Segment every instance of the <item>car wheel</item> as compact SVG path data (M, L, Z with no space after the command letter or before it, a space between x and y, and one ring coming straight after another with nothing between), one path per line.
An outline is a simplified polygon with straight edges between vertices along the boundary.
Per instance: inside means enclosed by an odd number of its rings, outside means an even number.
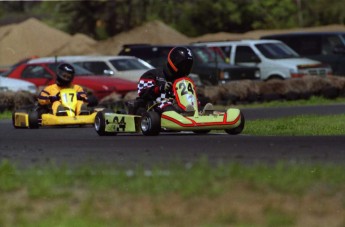
M32 129L37 129L39 126L39 116L38 112L34 111L30 111L28 116L29 120L28 118L29 122L29 128Z
M154 136L159 135L161 129L161 125L160 116L159 114L153 111L149 111L142 114L142 116L140 124L141 130L144 136Z
M106 110L101 111L96 114L94 123L94 127L96 131L99 136L114 136L118 133L114 132L109 132L105 131L106 124L104 115L105 113L114 112L108 109Z
M240 125L238 127L231 129L225 129L225 132L231 135L235 135L239 134L243 131L245 123L245 118L242 112L241 113L241 120L240 118L241 122Z

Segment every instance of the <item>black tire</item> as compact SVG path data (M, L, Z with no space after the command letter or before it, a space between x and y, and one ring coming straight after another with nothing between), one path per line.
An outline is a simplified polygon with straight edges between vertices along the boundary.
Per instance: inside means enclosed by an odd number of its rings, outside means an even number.
M274 76L270 76L267 80L267 81L272 80L283 80L285 79L281 76L277 75L272 75Z
M35 129L39 128L39 115L37 111L30 111L28 116L29 126L30 129Z
M160 115L157 113L153 111L149 111L142 114L142 117L140 123L140 127L143 135L148 136L154 136L159 135L159 134L161 130L161 122Z
M17 129L18 128L20 127L15 126L15 112L12 112L12 123L13 127Z
M243 131L245 124L245 118L242 112L241 113L241 120L240 118L241 122L240 125L238 127L231 129L225 129L225 132L231 135L235 135L239 134Z
M115 132L106 132L105 130L105 126L106 126L104 114L109 112L111 113L114 111L106 110L108 109L101 111L96 114L94 123L94 127L96 131L99 136L114 136L118 134Z
M193 132L196 134L207 134L212 130L194 130Z

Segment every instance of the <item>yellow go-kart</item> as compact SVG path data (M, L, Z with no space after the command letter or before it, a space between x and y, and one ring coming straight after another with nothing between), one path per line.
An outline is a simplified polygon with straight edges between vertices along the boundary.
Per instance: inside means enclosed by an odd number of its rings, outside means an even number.
M79 115L76 114L77 102L77 92L73 89L68 88L60 90L60 100L65 110L58 116L53 114L51 110L44 110L43 112L41 107L36 107L30 110L17 110L12 113L12 121L14 128L25 128L36 129L42 126L53 126L76 125L94 125L94 120L98 109L92 109L82 110Z
M213 130L223 130L227 133L233 135L241 133L244 128L245 120L243 113L239 109L231 108L223 112L217 111L211 111L201 115L198 109L198 102L195 87L191 79L184 77L175 81L173 85L173 90L177 106L182 110L181 112L173 111L166 111L161 114L156 111L153 105L136 115L111 113L113 112L105 110L97 113L94 125L96 131L100 136L111 135L115 135L121 132L140 132L144 135L149 136L159 135L163 131L191 131L200 134L205 134ZM189 105L193 105L195 111L191 114L187 115L185 111Z

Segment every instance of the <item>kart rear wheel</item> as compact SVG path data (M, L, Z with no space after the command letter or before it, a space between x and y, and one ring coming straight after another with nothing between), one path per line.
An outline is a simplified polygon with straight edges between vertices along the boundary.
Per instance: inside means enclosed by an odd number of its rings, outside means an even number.
M114 132L106 132L105 130L105 126L106 126L104 114L112 111L108 110L109 109L101 111L96 114L94 123L94 127L96 131L99 136L114 136L118 133Z
M31 129L37 129L39 126L39 115L37 111L30 111L28 115L29 127Z
M231 135L235 135L239 134L243 131L245 123L245 118L242 112L240 114L241 117L240 118L241 121L240 125L235 128L231 129L225 129L225 132Z
M140 125L141 129L143 135L148 136L154 136L159 135L159 134L161 130L161 122L160 115L157 113L153 111L149 111L142 114Z
M19 129L19 127L15 125L15 112L13 112L12 115L12 123L13 127L17 129L18 127Z

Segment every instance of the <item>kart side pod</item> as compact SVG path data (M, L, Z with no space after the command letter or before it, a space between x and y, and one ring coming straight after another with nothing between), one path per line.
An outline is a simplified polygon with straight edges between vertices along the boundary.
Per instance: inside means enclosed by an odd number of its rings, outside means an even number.
M140 125L139 127L141 117L137 115L133 115L121 114L110 112L105 111L101 111L96 114L94 123L94 127L98 135L103 136L111 136L121 132L128 133L139 132L140 130Z
M224 130L230 134L237 134L241 132L244 126L244 117L242 113L241 113L239 109L229 109L225 112L216 112L216 113L203 116L198 115L190 116L184 116L174 111L169 111L162 114L161 120L161 124L162 128L166 128L172 130L184 131L213 130ZM238 133L230 133L236 128Z

